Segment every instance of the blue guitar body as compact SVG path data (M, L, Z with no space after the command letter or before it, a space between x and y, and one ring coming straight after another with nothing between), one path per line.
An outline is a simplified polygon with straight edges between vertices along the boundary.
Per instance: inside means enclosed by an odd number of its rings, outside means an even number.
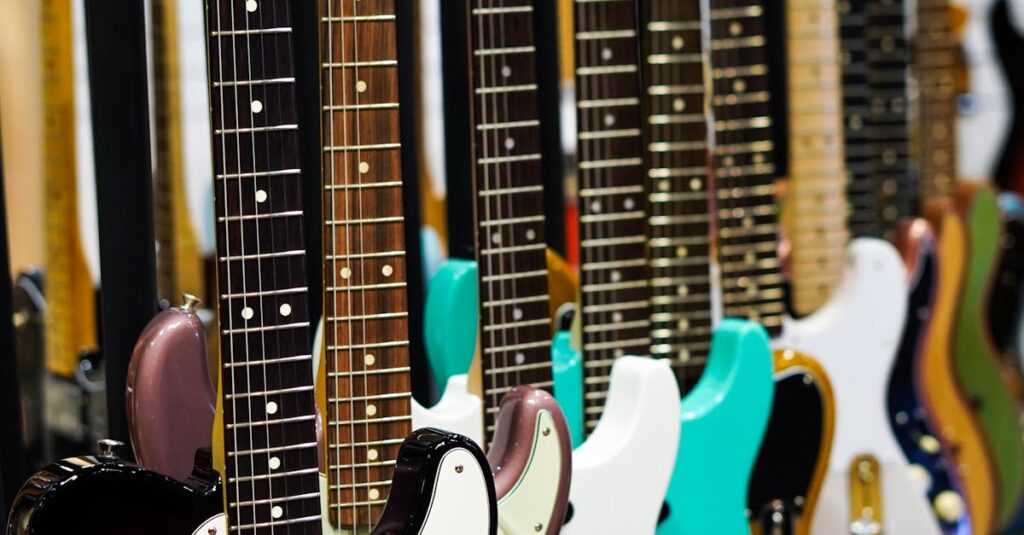
M928 498L933 504L940 495L947 494L952 499L952 493L961 494L960 482L950 468L953 464L945 457L937 438L940 434L933 430L924 405L919 395L917 381L918 359L925 336L929 333L930 316L936 288L938 267L934 241L929 237L918 247L911 267L912 273L907 315L898 352L891 373L888 388L888 414L895 437L909 463L927 471L931 484L927 490ZM945 517L941 514L936 514L940 526L945 534L971 533L970 517L963 506L963 515Z
M657 535L696 534L749 535L750 527L745 514L748 484L768 421L774 396L773 357L767 333L759 324L726 318L715 331L707 367L696 386L680 401L683 438L680 442L674 471L667 495L668 517L658 526Z

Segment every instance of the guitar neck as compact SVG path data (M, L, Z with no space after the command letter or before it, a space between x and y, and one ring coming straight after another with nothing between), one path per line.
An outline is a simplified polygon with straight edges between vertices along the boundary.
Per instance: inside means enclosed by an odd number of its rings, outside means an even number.
M703 57L700 3L658 0L648 3L642 14L642 56L645 60L643 92L648 137L645 163L649 208L649 235L652 317L651 352L653 356L671 359L682 389L692 386L699 378L710 350L712 326L711 287L711 223L707 165L707 135L704 86L705 70Z
M599 420L609 386L608 381L614 359L624 355L647 355L650 349L651 312L647 250L647 219L643 155L642 117L639 98L640 78L636 4L634 0L599 2L576 0L574 8L577 115L578 171L580 207L581 306L586 425L592 429Z
M191 225L186 203L183 166L182 127L178 43L177 4L170 0L154 0L151 7L153 54L155 149L154 200L155 237L157 241L157 280L158 296L174 301L186 292L205 297L203 265L197 239Z
M322 122L325 308L325 331L327 377L329 506L332 523L343 528L369 532L376 525L390 492L390 482L401 443L411 432L411 383L409 365L408 321L398 99L397 42L394 2L338 2L320 1Z
M868 53L867 0L851 0L844 3L845 9L839 10L839 23L841 36L842 80L842 95L844 123L844 147L845 163L849 178L846 192L850 210L848 220L849 231L854 237L869 236L879 237L884 234L877 204L878 186L873 170L872 153L873 147L870 133L871 97L868 85Z
M915 39L915 61L914 68L918 85L918 102L919 132L917 137L920 187L922 201L937 197L947 197L951 194L957 171L956 120L955 48L956 44L951 25L948 0L918 0L917 5L918 30Z
M47 319L45 333L46 367L51 372L71 379L78 366L79 350L98 346L94 287L82 248L78 223L76 172L76 106L75 91L76 85L73 43L85 41L74 21L73 14L82 8L73 4L76 0L45 0L41 6L41 26L43 41L44 176L45 206L44 218L46 271L45 275L46 313Z
M243 533L263 533L269 528L281 533L303 533L320 523L318 465L303 234L298 134L289 0L264 0L258 3L208 0L207 15L210 92L212 114L216 237L219 289L225 465L223 477L230 530Z
M789 120L789 175L790 189L786 213L787 233L792 249L792 303L796 313L807 314L816 310L829 299L842 271L847 234L844 160L837 10L832 2L802 2L789 0L786 7Z
M547 281L539 125L534 39L533 0L473 0L469 1L471 105L473 138L476 259L479 267L480 335L486 436L493 437L494 424L503 394L521 384L552 390L550 343L551 329Z
M764 2L757 0L711 0L710 25L715 148L713 154L717 191L718 252L722 279L724 316L761 322L773 336L780 331L784 310L782 278L777 252L779 229L775 200L773 150L766 44Z

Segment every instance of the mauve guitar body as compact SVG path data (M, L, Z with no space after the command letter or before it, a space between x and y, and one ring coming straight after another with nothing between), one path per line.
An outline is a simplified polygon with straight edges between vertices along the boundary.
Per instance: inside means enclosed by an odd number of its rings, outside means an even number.
M133 449L141 466L180 480L186 479L192 471L194 455L198 449L211 447L216 402L216 394L208 372L205 327L193 310L196 301L188 297L183 307L163 311L151 320L136 343L129 366L126 397L127 414Z
M129 463L93 457L73 457L56 462L35 473L23 486L16 497L7 525L7 535L190 535L207 519L223 511L222 495L217 475L209 466L208 452L199 463L190 478L182 482Z

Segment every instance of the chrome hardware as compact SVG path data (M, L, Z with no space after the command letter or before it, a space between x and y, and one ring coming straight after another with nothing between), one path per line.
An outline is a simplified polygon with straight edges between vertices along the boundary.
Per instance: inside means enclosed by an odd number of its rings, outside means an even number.
M193 312L197 309L199 305L203 304L203 301L194 295L186 292L182 296L183 300L183 304L178 308L185 312Z
M118 460L119 458L117 451L124 446L123 442L111 439L102 439L96 442L99 450L97 458L103 460Z
M852 461L849 471L850 531L851 535L881 535L883 531L883 514L881 490L881 469L878 460L870 455L860 455Z

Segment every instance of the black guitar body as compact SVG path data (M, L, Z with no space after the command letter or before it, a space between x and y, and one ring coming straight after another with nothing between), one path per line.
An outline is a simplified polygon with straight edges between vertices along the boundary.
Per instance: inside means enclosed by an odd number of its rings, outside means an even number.
M7 535L190 535L209 518L223 512L224 508L218 475L209 466L209 454L205 453L205 461L199 462L190 479L184 483L125 462L92 457L71 457L47 466L29 478L16 496L7 525Z
M937 446L939 442L930 438L940 436L932 430L924 405L918 395L915 372L923 338L927 333L930 311L934 298L937 273L937 262L934 246L929 237L929 242L921 245L915 265L916 273L911 281L907 316L898 352L890 376L887 405L890 423L897 441L910 464L920 466L928 472L931 482L927 494L932 503L941 492L952 491L962 495L950 471L950 464ZM959 533L970 526L966 511L958 520L952 521L936 516L944 533Z
M1009 0L996 0L993 4L989 17L989 27L999 60L1010 91L1013 111L1010 129L1004 143L994 176L995 182L1001 190L1024 194L1024 153L1020 150L1024 145L1024 56L1020 53L1024 48L1024 39L1013 25L1012 16L1009 11Z
M444 457L453 450L462 449L469 451L482 468L488 490L489 514L491 520L489 534L497 535L497 501L489 463L477 444L467 437L432 428L424 428L415 431L403 442L396 464L389 498L379 522L373 531L373 535L410 535L419 533L428 519L433 494L438 491L436 484Z
M795 367L776 374L775 393L770 420L750 480L748 492L748 509L765 534L792 533L794 519L801 515L814 482L815 470L822 452L825 421L825 399L815 377L802 368Z

